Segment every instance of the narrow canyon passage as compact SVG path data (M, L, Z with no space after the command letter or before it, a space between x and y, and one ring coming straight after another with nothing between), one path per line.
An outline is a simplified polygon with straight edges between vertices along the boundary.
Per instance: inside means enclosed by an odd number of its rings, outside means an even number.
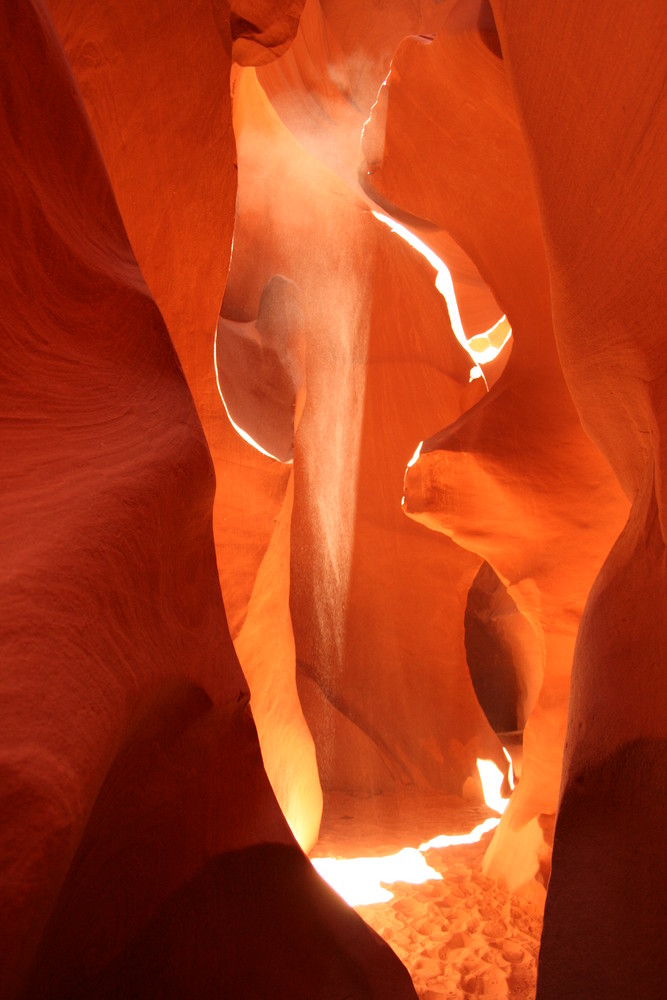
M0 998L22 1000L663 1000L667 806L667 490L666 203L667 122L664 0L494 0L18 0L0 0L0 732Z

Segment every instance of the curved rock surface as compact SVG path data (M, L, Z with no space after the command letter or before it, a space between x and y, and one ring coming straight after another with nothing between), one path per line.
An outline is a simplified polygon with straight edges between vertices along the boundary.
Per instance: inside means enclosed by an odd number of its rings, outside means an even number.
M456 0L351 4L345 0L136 0L0 0L0 149L0 411L3 556L0 595L0 994L10 1000L208 996L398 1000L416 997L407 972L385 944L320 881L302 852L317 839L323 795L364 796L370 814L463 793L479 798L475 757L505 758L473 690L465 653L495 729L526 723L520 780L484 861L485 872L534 897L522 903L537 916L549 883L537 986L538 1000L661 999L667 715L665 448L665 75L658 44L667 27L660 0L548 4L540 0ZM469 966L459 931L430 946L416 982L479 993L528 990L512 972ZM504 643L500 695L473 657L490 642Z
M484 861L488 872L504 876L513 889L525 884L548 858L548 839L557 803L573 648L578 624L592 580L623 522L627 507L608 466L585 435L561 373L553 336L547 265L529 164L502 61L477 25L467 27L455 19L432 41L408 38L395 53L388 85L364 135L368 156L380 147L374 129L385 135L381 160L367 163L367 187L381 197L451 233L475 261L508 318L513 332L513 354L500 380L480 402L446 430L426 440L416 463L407 471L404 511L482 556L493 567L537 635L544 659L533 664L536 678L544 671L539 697L526 726L521 780Z
M492 757L505 767L498 744L475 699L465 661L463 626L466 593L481 561L405 520L401 512L402 479L420 428L436 428L481 396L480 384L469 384L470 360L452 334L444 302L434 286L434 274L418 253L373 217L361 192L302 146L282 121L300 122L301 134L308 131L316 78L328 105L344 99L327 91L321 24L306 24L308 39L300 32L292 52L258 73L246 69L236 77L234 92L239 171L239 207L233 259L222 313L234 317L256 308L270 274L282 274L299 286L306 330L306 402L296 438L294 515L292 523L291 600L301 697L316 744L320 774L324 787L358 791L391 789L410 783L459 793L474 773L477 756ZM286 191L299 190L301 209L296 215ZM312 82L307 94L294 82L301 77ZM280 119L267 98L279 97Z
M135 255L167 325L203 425L214 466L221 479L213 508L214 533L227 610L232 620L244 614L250 599L282 608L277 618L254 630L256 645L243 647L244 669L253 676L253 694L270 705L274 728L265 730L265 712L257 712L259 735L280 802L306 850L314 843L321 813L321 798L312 743L295 694L293 665L283 654L280 690L293 692L287 700L277 697L272 662L274 635L281 635L289 647L291 627L280 599L287 589L286 568L263 576L264 597L256 587L256 576L285 497L272 469L268 485L253 495L253 458L230 431L216 378L216 330L230 257L236 198L235 149L231 116L230 79L231 32L241 30L239 18L250 5L232 6L239 16L231 17L227 4L200 0L195 5L142 3L129 6L120 0L109 6L104 17L96 15L83 0L52 0L54 17L93 125ZM302 405L298 359L289 370L275 360L291 338L289 312L279 315L285 287L274 281L267 290L257 329L270 334L271 346L262 352L264 385L254 406L255 422L272 422L271 445L286 456L291 451L294 427ZM296 28L293 15L296 5L264 5L247 25L246 52L272 58ZM258 358L247 335L236 339L236 395L224 383L229 366L221 364L223 386L234 415L255 427L247 405L249 369ZM287 733L299 751L286 769L284 752L271 764L268 745L280 746ZM253 511L253 524L239 506L239 496ZM237 529L239 512L245 525L242 545ZM251 654L255 663L264 658L264 672L250 665ZM226 546L234 525L234 546Z
M231 27L232 44L231 55L236 64L257 66L269 62L283 54L290 46L298 28L300 16L305 0L231 0L230 9L226 4L214 0L214 11L223 39L227 37Z
M239 322L220 316L216 341L216 367L220 392L230 419L238 433L257 449L280 462L292 463L294 455L294 436L305 405L305 352L303 318L298 287L278 274L268 281L260 297L257 321Z
M1 867L0 989L4 997L205 996L220 992L239 996L312 997L313 981L334 993L400 998L415 997L407 973L386 945L318 879L288 831L263 770L245 682L226 625L217 576L211 521L214 479L210 455L177 355L133 256L95 140L54 27L41 2L1 3L0 32L6 46L0 81L6 115L0 120L3 253L0 263L2 299L2 533L6 545L2 584Z
M563 370L585 427L607 457L632 504L629 521L595 581L583 617L575 651L564 770L538 982L539 998L661 996L664 975L656 928L663 921L661 887L666 877L664 853L666 760L665 601L666 594L664 441L667 357L664 341L665 184L663 166L667 149L664 59L660 60L655 40L665 34L665 10L659 2L616 4L612 22L603 4L593 4L583 12L566 5L543 32L543 6L494 1L500 37L526 142L531 154L542 217L553 302L554 324ZM568 47L567 73L561 73L563 47Z
M234 430L229 422L220 425L218 441L225 456L226 473L218 483L216 508L221 514L216 520L220 578L232 638L250 688L265 768L282 809L300 845L307 851L316 843L322 811L322 796L313 740L303 715L296 685L295 647L289 607L291 527L294 490L293 452L295 435L305 399L302 347L303 322L296 285L276 275L267 284L260 297L257 321L239 322L220 315L216 345L217 370L224 404L241 422ZM253 435L284 458L282 462L265 451ZM257 379L258 367L265 377Z

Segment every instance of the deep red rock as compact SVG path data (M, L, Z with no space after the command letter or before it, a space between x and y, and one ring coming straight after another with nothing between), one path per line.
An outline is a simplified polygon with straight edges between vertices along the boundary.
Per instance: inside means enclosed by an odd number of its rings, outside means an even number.
M132 253L100 154L56 32L42 3L0 4L0 33L4 41L1 187L3 213L1 377L3 490L2 660L0 914L0 984L3 997L154 996L210 995L243 985L247 996L311 997L313 980L379 998L415 996L407 974L388 947L324 886L296 846L264 774L246 686L229 634L221 600L212 534L213 465L180 363ZM285 936L304 945L303 957L285 951Z

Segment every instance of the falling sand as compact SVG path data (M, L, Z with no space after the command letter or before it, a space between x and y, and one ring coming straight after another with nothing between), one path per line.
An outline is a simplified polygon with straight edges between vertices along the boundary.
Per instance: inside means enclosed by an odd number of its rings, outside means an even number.
M442 877L417 884L398 882L383 885L394 897L383 903L354 906L358 913L384 938L410 971L419 1000L460 1000L477 997L531 1000L535 997L537 959L542 922L544 891L538 886L531 896L509 894L507 889L482 874L482 858L493 834L489 831L479 842L424 850L425 863ZM379 795L365 800L333 792L326 798L322 832L312 857L358 858L391 855L407 847L416 848L440 834L466 834L490 816L489 810L455 798L432 795L427 797Z

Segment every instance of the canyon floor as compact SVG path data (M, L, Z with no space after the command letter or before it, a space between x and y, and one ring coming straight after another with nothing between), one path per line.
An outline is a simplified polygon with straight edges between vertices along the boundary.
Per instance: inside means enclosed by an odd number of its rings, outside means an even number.
M535 997L537 960L542 922L544 892L536 884L534 896L516 895L482 874L482 860L492 832L485 834L479 842L426 850L423 855L428 865L443 877L418 884L399 882L384 885L394 895L388 902L354 906L358 913L386 940L408 969L420 1000L461 1000L480 996L494 999L531 1000ZM449 796L374 796L366 799L337 794L327 796L319 841L311 856L345 858L388 856L406 847L416 848L440 834L466 834L492 814L486 809Z

